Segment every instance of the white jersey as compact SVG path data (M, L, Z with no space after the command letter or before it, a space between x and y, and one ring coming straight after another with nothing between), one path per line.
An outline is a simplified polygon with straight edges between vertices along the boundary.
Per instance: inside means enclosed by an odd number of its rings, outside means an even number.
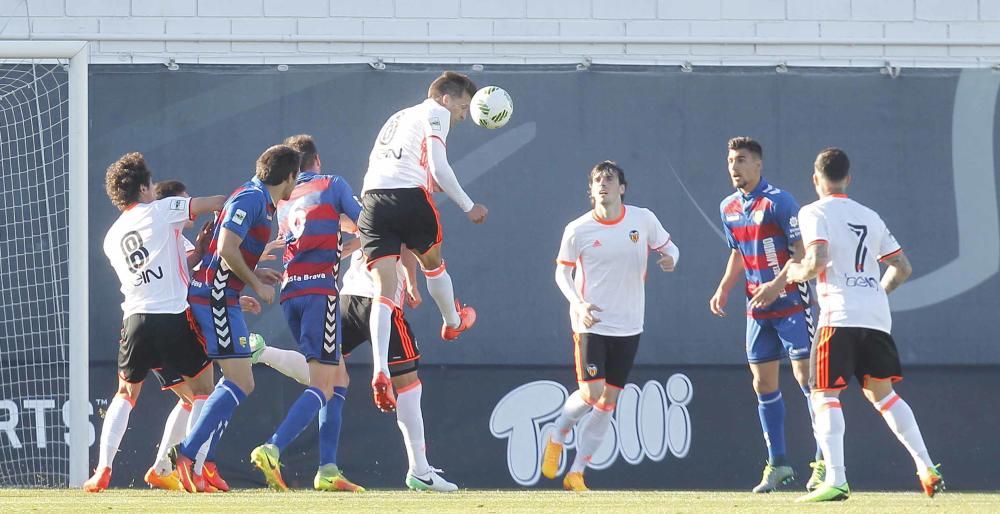
M891 315L887 296L880 283L881 275L879 262L902 251L900 246L876 212L841 194L824 198L803 207L798 216L805 246L822 242L828 245L830 261L826 269L820 272L817 281L818 300L820 309L819 326L871 328L889 333L891 329Z
M340 295L346 295L373 298L378 296L373 278L367 267L363 251L359 249L351 255L350 265L343 277L343 284L339 291ZM400 260L397 260L396 268L397 272L397 288L392 300L397 306L402 306L406 276L405 269Z
M663 249L670 241L670 236L653 213L647 209L623 204L621 217L612 221L598 221L592 210L572 222L565 228L557 260L560 264L576 267L574 281L577 293L582 300L603 309L595 315L601 320L588 328L571 314L572 329L576 333L591 333L610 336L630 336L642 333L644 321L644 289L649 251Z
M180 197L169 197L149 203L136 204L124 211L108 231L104 241L104 251L119 278L124 299L122 306L124 318L136 313L182 313L188 308L187 293L190 280L182 231L190 216L190 198Z
M450 112L431 98L420 104L400 111L390 117L380 130L369 158L369 166L363 182L362 193L376 189L424 188L428 191L433 191L433 179L431 175L427 155L427 146L430 138L438 138L445 145L450 128Z

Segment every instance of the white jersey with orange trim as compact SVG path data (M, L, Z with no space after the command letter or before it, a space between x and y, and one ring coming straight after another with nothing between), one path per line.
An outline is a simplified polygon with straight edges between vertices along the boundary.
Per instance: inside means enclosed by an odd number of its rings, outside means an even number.
M557 260L560 264L575 267L574 282L577 294L585 302L595 305L602 310L594 314L600 320L588 329L571 313L572 330L576 333L591 333L609 336L631 336L642 332L644 323L645 281L649 251L663 249L670 241L670 236L651 210L624 204L619 219L608 221L598 220L592 210L568 224L564 232Z
M374 281L370 272L367 267L363 251L359 249L352 253L349 267L343 277L343 284L339 291L341 295L349 295L370 298L374 298L378 296ZM406 277L405 267L401 264L401 259L397 259L396 267L397 275L397 290L391 299L398 307L403 305Z
M362 193L377 189L423 188L433 192L433 180L430 172L427 155L427 146L430 142L428 138L438 138L445 145L450 128L450 112L434 100L429 98L418 105L399 111L387 120L379 132L369 158L369 166L363 182Z
M843 195L825 197L802 208L798 217L805 246L824 242L828 246L830 260L826 269L821 272L817 280L817 289L820 311L819 326L869 328L889 333L891 329L891 315L887 296L880 283L881 277L880 262L903 251L879 215L873 210Z
M122 213L108 231L103 244L104 251L119 278L124 299L122 306L124 318L136 313L182 313L188 308L187 296L190 279L182 230L190 217L190 198L180 197L169 197L149 203L135 204Z

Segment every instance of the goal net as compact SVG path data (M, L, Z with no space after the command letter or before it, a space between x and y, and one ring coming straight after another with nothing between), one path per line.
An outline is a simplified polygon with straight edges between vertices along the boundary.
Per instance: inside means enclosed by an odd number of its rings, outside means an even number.
M86 158L85 118L77 121L73 108L87 97L80 98L78 86L71 94L71 82L80 80L79 66L85 68L81 80L86 81L86 60L77 58L70 64L69 44L18 43L0 43L0 487L42 487L65 486L82 482L79 468L87 475L88 440L70 432L69 426L90 429L84 413L90 408L87 399L87 325L86 321L85 286L71 295L80 278L80 259L83 263L82 272L86 274L86 224L85 180L82 206L74 173L86 173L75 155L82 141ZM86 46L76 43L77 55Z

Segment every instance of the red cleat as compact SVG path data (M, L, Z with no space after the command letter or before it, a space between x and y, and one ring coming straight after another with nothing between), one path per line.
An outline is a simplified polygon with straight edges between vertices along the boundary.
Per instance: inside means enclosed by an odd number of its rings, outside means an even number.
M178 479L183 489L190 493L194 493L199 492L198 484L196 484L195 477L201 479L201 475L195 475L193 471L193 461L189 458L180 453L179 445L170 448L169 455L174 465ZM205 488L202 482L202 490ZM198 481L203 482L203 480Z
M374 402L380 411L387 413L392 412L396 410L396 402L392 384L388 376L383 372L379 372L374 378L372 383Z
M228 492L230 488L227 483L218 472L217 467L215 462L205 462L203 466L203 472L202 474L207 484L222 492Z
M87 480L83 486L84 491L93 493L100 492L108 488L111 476L111 467L105 467L98 470L96 470L93 476Z
M459 337L462 333L473 326L476 321L476 313L475 309L468 305L462 306L456 298L456 308L460 318L460 322L459 326L454 328L450 327L445 323L442 325L441 338L447 341L452 341Z

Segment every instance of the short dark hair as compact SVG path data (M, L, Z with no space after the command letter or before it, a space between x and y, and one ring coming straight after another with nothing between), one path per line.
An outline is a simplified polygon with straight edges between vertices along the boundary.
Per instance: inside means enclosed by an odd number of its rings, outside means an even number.
M431 84L428 90L427 98L435 98L447 95L458 98L461 97L463 92L468 94L470 97L474 95L478 89L474 82L470 79L466 75L451 71L445 71L442 75L436 78Z
M301 162L301 154L290 146L282 144L272 146L263 152L256 162L256 177L265 184L274 186L282 183L292 176L297 176Z
M846 179L849 174L850 162L847 155L843 150L833 147L829 147L822 150L818 155L814 163L814 169L830 182L840 182Z
M727 146L729 150L736 150L745 149L757 156L758 159L762 159L763 156L762 147L759 142L748 136L738 136L740 137L735 137L729 140Z
M592 183L597 176L609 176L613 175L617 177L620 184L627 187L627 183L623 169L614 161L606 160L595 165L589 173L588 189L590 183ZM624 202L624 193L621 198Z
M183 182L175 180L167 180L158 182L154 186L154 193L157 200L174 196L179 196L186 192L187 188Z
M107 168L105 181L106 193L114 205L122 211L139 201L141 186L150 186L152 174L148 168L142 154L137 152L126 153Z
M318 153L315 142L312 136L307 134L300 134L286 138L283 142L283 144L290 146L301 154L301 159L300 170L310 169L315 163Z

